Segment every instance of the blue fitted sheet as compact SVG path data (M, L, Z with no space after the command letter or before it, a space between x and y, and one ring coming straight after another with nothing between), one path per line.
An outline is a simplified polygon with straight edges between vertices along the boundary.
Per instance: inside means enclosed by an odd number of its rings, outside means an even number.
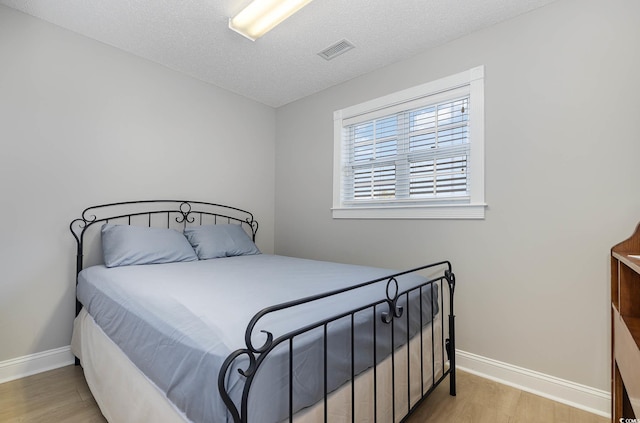
M143 373L164 392L168 398L194 422L228 422L230 418L217 390L217 375L224 360L234 350L245 347L244 338L246 326L255 313L268 306L352 285L385 276L394 272L383 269L308 260L262 254L189 262L110 268L94 266L80 272L77 292L78 298L97 323ZM261 346L265 339L259 329L268 330L277 336L302 326L385 298L385 282L359 289L357 295L345 294L279 312L260 321L255 331L254 345ZM249 415L252 422L279 422L288 415L288 349L280 348L271 353L256 377L251 393ZM324 390L321 364L323 360L322 335L322 329L300 336L294 340L294 412L321 400ZM351 376L351 341L350 318L328 325L327 359L332 370L328 376L328 391L338 387ZM369 310L355 315L354 357L356 374L373 365L373 312ZM390 326L379 323L379 313L388 309L385 303L377 308L377 358L379 362L390 353ZM239 402L244 379L236 369L247 369L246 360L239 360L227 374L227 386L232 397ZM437 290L425 288L422 295L423 304L422 323L427 324L437 312ZM409 301L409 336L415 334L420 328L420 306L416 291ZM418 275L407 275L398 279L401 292L426 280ZM396 348L406 337L406 316L394 322ZM399 304L404 306L406 315L406 298L400 298Z

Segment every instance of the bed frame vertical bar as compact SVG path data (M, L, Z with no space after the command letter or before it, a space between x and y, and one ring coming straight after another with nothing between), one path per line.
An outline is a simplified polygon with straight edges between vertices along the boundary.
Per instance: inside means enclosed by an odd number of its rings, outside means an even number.
M378 422L377 421L377 325L376 310L376 306L374 303L373 310L373 371L374 378L373 389L373 401L374 411L373 409L374 423Z
M289 341L289 422L292 423L293 421L293 336Z
M431 376L431 387L435 384L436 375L435 362L435 330L434 325L431 325L431 347L432 345L431 354L432 371ZM433 317L433 284L431 284L431 313ZM439 285L438 285L441 298L443 295L442 286L441 280ZM442 369L444 373L444 350L442 353ZM440 304L441 310L443 310L443 303L441 299ZM444 345L444 339L441 340L441 345ZM445 331L441 328L441 335Z
M327 423L328 421L328 374L328 338L327 340L328 334L328 326L327 328L328 323L325 323L324 326L323 349L324 374L324 382L323 380L324 388L324 422Z
M411 367L410 354L410 320L409 315L410 307L409 290L406 295L406 304L407 304L406 308L407 310L406 315L407 325L406 323L407 333L406 341L407 351L407 410L411 410L411 380L410 371Z
M423 344L424 340L423 335L423 330L419 330L419 334L420 340L419 338L420 346L419 345L420 353L420 387L421 397L424 396L424 370L423 357L424 359L423 350ZM420 298L419 306L420 320L420 324L419 328L424 328L423 303L423 286L419 286L419 300Z
M391 397L392 403L392 422L396 422L396 411L395 396L396 389L395 382L396 384L395 371L395 320L391 320L390 324L391 326L391 381L392 393ZM393 309L389 312L393 315Z
M352 312L351 315L351 399L352 397L351 406L351 419L352 423L355 423L355 344L354 321L355 317L355 313Z

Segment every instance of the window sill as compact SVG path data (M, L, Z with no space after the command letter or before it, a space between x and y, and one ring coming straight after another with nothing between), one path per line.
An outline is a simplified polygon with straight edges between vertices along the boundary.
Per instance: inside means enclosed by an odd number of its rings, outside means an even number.
M369 206L365 207L333 208L332 215L334 219L484 219L486 204L463 204L464 205L398 206L389 206L381 207Z

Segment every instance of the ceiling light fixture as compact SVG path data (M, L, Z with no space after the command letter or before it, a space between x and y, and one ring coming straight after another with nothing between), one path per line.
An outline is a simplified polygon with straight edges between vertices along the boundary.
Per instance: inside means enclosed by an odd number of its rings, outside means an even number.
M312 1L313 0L255 0L234 17L229 19L229 28L254 41L259 38Z

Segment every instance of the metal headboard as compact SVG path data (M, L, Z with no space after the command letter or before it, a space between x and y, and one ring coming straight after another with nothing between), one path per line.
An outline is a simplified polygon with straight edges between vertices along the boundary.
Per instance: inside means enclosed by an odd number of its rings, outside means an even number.
M82 212L81 217L73 220L70 224L70 229L77 243L76 275L84 268L85 242L85 235L88 229L97 223L113 223L145 225L151 227L170 227L177 225L183 229L190 224L195 225L225 223L238 223L245 226L254 241L258 228L258 223L251 212L234 207L207 202L178 200L140 200L105 204L88 207Z

